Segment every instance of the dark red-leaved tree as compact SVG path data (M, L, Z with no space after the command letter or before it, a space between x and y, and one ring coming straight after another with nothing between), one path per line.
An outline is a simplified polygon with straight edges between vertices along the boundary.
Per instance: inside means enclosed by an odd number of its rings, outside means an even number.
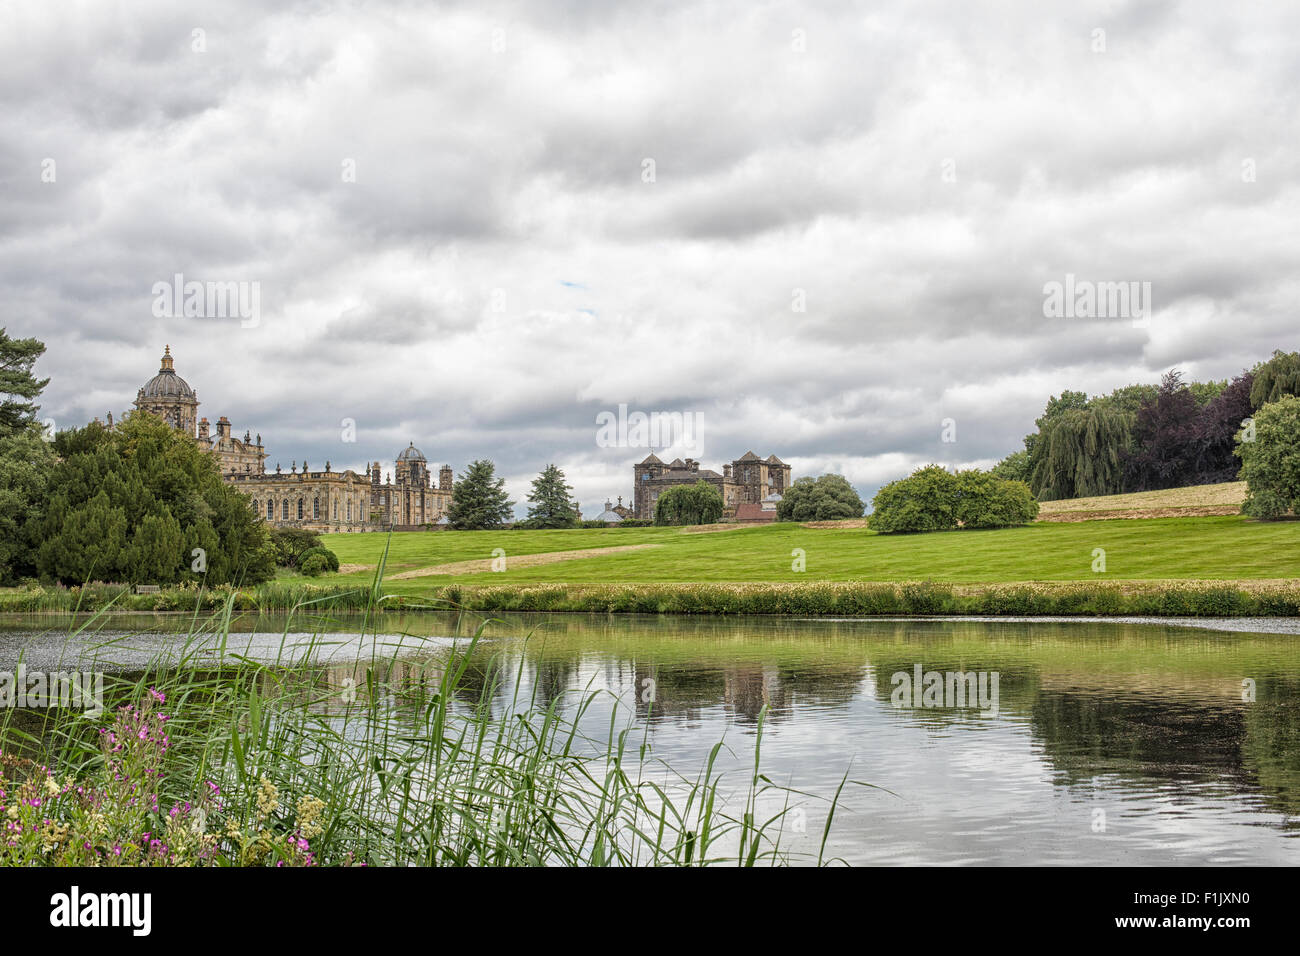
M1179 487L1195 483L1194 454L1191 450L1191 442L1199 412L1194 396L1182 381L1181 373L1175 369L1165 374L1156 395L1142 403L1138 410L1133 431L1133 447L1125 457L1125 486L1128 491L1140 491Z
M1228 384L1222 392L1202 409L1190 432L1188 450L1194 475L1192 485L1236 481L1242 463L1234 454L1236 436L1245 420L1253 413L1251 397L1254 375L1247 370Z

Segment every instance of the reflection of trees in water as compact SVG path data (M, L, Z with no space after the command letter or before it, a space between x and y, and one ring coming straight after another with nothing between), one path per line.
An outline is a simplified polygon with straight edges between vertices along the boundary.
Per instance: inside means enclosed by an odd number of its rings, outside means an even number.
M465 704L475 708L482 707L489 715L495 711L494 705L507 676L502 660L499 655L475 651L470 654L462 674L454 689L454 696ZM460 667L460 652L448 666L455 668Z
M915 667L919 662L923 674L938 672L943 674L946 688L948 673L962 672L967 673L992 672L998 674L998 717L1030 713L1040 692L1041 677L1037 668L1021 664L1008 665L995 660L972 658L951 659L940 656L940 648L927 655L926 648L915 648L906 656L886 656L876 652L872 657L873 689L878 701L892 706L895 687L894 674L907 673L910 683L901 686L909 687L908 701L911 699L910 686L915 683ZM965 707L915 707L908 705L896 709L913 720L942 727L978 714L980 709L977 703L971 702ZM991 681L982 685L991 690ZM921 697L924 686L916 694Z
M1246 730L1243 746L1246 767L1253 773L1258 784L1271 800L1280 803L1290 814L1300 813L1300 680L1290 677L1260 677L1256 683L1256 702L1242 705Z
M1030 719L1034 736L1043 743L1045 756L1072 784L1102 772L1116 772L1175 778L1191 773L1236 776L1242 775L1242 745L1245 729L1241 708L1226 700L1221 706L1168 696L1044 690L1035 703Z
M535 659L533 665L533 678L534 700L539 708L548 708L569 690L575 676L578 672L578 659L576 655L567 656L540 656Z

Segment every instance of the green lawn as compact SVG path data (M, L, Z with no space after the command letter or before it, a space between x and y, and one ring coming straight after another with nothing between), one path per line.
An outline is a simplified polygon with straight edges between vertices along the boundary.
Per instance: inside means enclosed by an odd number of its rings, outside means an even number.
M392 540L386 575L453 562L489 558L497 547L507 552L507 570L499 573L438 574L390 582L390 591L416 594L433 585L457 584L723 582L899 581L932 580L959 583L1043 581L1300 578L1300 522L1257 522L1240 516L1101 521L1066 524L1037 523L1023 528L886 536L855 528L809 529L792 523L707 533L687 533L671 528L540 531L459 532L327 535L326 542L344 564L375 565L386 543ZM630 544L653 544L659 547L510 569L510 557ZM793 549L802 549L807 560L804 574L791 571ZM1106 550L1106 573L1093 573L1092 565L1097 547ZM368 579L372 572L360 571L346 577ZM346 576L333 575L319 580L327 584Z

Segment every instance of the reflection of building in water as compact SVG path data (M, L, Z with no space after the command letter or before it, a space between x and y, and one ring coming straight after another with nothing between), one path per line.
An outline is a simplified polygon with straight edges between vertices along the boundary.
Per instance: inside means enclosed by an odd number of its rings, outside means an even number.
M768 707L768 719L776 719L790 711L786 688L779 668L771 664L747 663L717 668L659 668L647 663L637 663L634 675L635 702L638 717L670 717L691 720L700 718L710 709L721 706L746 722L756 722L764 706ZM653 702L646 694L653 689Z
M750 665L726 669L724 700L729 710L751 722L757 722L763 708L767 706L769 719L787 712L786 695L777 667L770 665Z

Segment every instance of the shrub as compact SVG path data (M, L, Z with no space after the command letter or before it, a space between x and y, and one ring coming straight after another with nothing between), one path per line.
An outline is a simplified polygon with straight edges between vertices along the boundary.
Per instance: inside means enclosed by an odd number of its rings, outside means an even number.
M300 565L300 570L303 575L310 577L317 577L326 572L328 566L326 558L321 553L314 553L303 559Z
M909 478L898 480L882 487L873 500L873 512L870 519L870 528L883 533L947 530L956 527L956 508L957 486L955 477L938 465L929 465L914 472Z
M304 567L306 562L314 557L321 557L324 562L323 570L334 573L339 571L340 563L336 553L323 546L318 546L309 549L300 556L299 565Z
M1025 483L997 478L992 473L970 470L953 475L935 464L915 471L909 478L894 482L881 489L874 500L870 527L881 533L933 531L958 528L991 528L1025 524L1037 517L1038 505Z
M1005 527L1029 523L1038 515L1039 506L1025 482L1000 479L989 473L973 469L957 473L957 502L955 512L958 522L965 528L988 528Z
M319 533L308 529L290 528L273 528L270 532L271 541L275 551L277 565L284 567L297 567L308 552L318 549L323 549L322 541Z

